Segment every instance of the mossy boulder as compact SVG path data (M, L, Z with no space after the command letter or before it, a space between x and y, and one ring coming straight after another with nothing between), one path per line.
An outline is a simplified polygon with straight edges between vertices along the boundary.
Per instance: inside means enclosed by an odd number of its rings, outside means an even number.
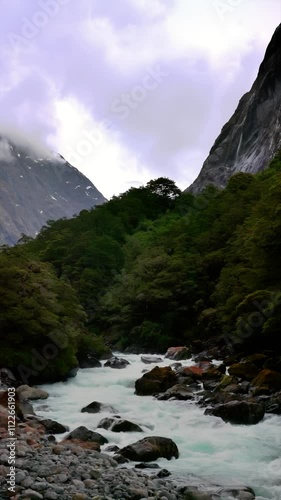
M229 375L240 378L243 380L250 381L254 379L257 375L259 373L259 369L255 364L247 362L243 363L239 363L233 365L229 367Z
M264 369L252 380L251 384L254 389L254 394L262 394L273 393L281 390L281 374L277 372L272 370Z
M177 380L177 376L175 372L169 367L158 367L158 366L147 372L139 379L135 383L135 393L138 395L151 395L155 393L165 392L168 389L176 384Z
M243 363L247 363L254 364L256 367L261 369L268 358L265 354L261 354L257 353L258 354L253 354L246 357L242 360Z

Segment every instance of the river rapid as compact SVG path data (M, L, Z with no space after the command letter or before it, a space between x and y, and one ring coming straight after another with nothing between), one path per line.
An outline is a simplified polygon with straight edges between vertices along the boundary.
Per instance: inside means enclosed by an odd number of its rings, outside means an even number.
M172 474L171 479L187 484L206 486L213 485L244 485L252 487L256 494L257 500L281 500L281 416L273 415L266 415L262 422L252 426L241 426L224 423L220 418L204 415L204 410L191 401L159 401L150 396L135 396L134 391L134 382L142 376L143 369L152 369L156 364L146 365L142 362L140 355L120 355L129 361L130 365L120 370L104 367L79 370L77 376L64 382L43 385L42 388L48 391L49 397L46 402L38 401L33 406L38 415L56 420L72 429L82 425L94 431L100 420L111 414L103 413L95 414L81 413L81 409L94 401L110 404L120 416L140 425L144 433L116 433L102 429L96 430L107 437L110 445L115 444L122 447L146 436L155 435L172 438L179 448L180 458L169 462L163 459L157 461L161 467L167 468ZM174 362L165 359L159 366L172 364ZM182 362L186 366L194 364L190 359Z

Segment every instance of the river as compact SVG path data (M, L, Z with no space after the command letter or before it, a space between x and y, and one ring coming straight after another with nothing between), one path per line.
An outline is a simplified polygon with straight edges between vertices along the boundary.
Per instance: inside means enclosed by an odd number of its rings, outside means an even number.
M159 465L167 468L178 481L201 485L216 484L223 485L246 485L252 487L256 493L258 500L281 500L281 435L280 430L281 416L267 415L259 424L251 426L236 426L225 423L219 418L204 415L204 409L199 408L194 402L170 401L159 401L149 396L135 396L134 385L136 379L142 376L142 370L152 368L157 365L145 365L141 360L139 355L120 355L129 361L130 365L120 370L105 367L79 370L77 376L65 382L44 385L41 387L50 393L47 401L37 401L34 406L36 413L47 418L51 418L67 426L72 430L78 426L83 425L94 431L100 420L109 414L105 413L95 414L81 413L81 408L94 401L110 404L115 408L120 416L141 425L144 433L115 433L102 429L97 431L107 437L110 445L115 444L122 447L148 435L155 435L172 438L179 448L180 459L168 462L164 459L158 460ZM181 364L192 365L192 360L186 360ZM173 364L173 361L166 360L163 365Z

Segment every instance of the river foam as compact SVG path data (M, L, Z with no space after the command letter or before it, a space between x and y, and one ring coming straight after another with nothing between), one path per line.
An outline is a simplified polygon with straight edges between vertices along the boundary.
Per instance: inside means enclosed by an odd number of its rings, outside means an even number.
M161 466L168 468L179 482L196 484L245 485L252 487L256 493L258 500L281 500L281 437L280 432L281 416L266 415L262 422L252 426L241 426L224 423L220 418L204 415L204 409L198 407L194 402L174 401L159 401L149 396L135 396L134 391L135 380L141 376L143 369L150 369L157 365L145 365L141 360L139 355L121 355L131 363L126 369L118 370L106 367L79 370L76 377L64 382L41 386L51 394L45 403L37 401L35 405L36 413L47 418L51 418L69 426L71 430L82 425L94 431L100 420L109 414L95 414L81 413L81 409L93 401L97 401L109 404L115 408L120 416L139 424L145 432L141 433L115 433L102 429L97 431L107 437L110 443L122 447L147 435L156 435L173 438L179 449L181 458L168 462L163 459L157 461ZM186 360L183 364L192 365L192 360ZM163 365L172 364L172 361L166 360Z

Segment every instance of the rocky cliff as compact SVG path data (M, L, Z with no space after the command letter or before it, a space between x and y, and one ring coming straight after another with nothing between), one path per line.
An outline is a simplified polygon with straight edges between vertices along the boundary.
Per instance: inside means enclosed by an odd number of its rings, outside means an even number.
M208 157L204 163L199 176L187 190L195 193L199 192L209 184L214 184L220 187L224 187L231 176L238 172L256 173L266 168L270 160L281 149L281 23L276 30L266 51L264 59L259 69L258 75L250 91L242 97L234 114L229 121L223 128L212 148Z
M23 233L33 237L48 220L74 216L84 209L89 209L106 201L104 197L86 177L59 155L53 155L42 157L29 149L15 144L5 137L0 136L0 244L15 244Z

